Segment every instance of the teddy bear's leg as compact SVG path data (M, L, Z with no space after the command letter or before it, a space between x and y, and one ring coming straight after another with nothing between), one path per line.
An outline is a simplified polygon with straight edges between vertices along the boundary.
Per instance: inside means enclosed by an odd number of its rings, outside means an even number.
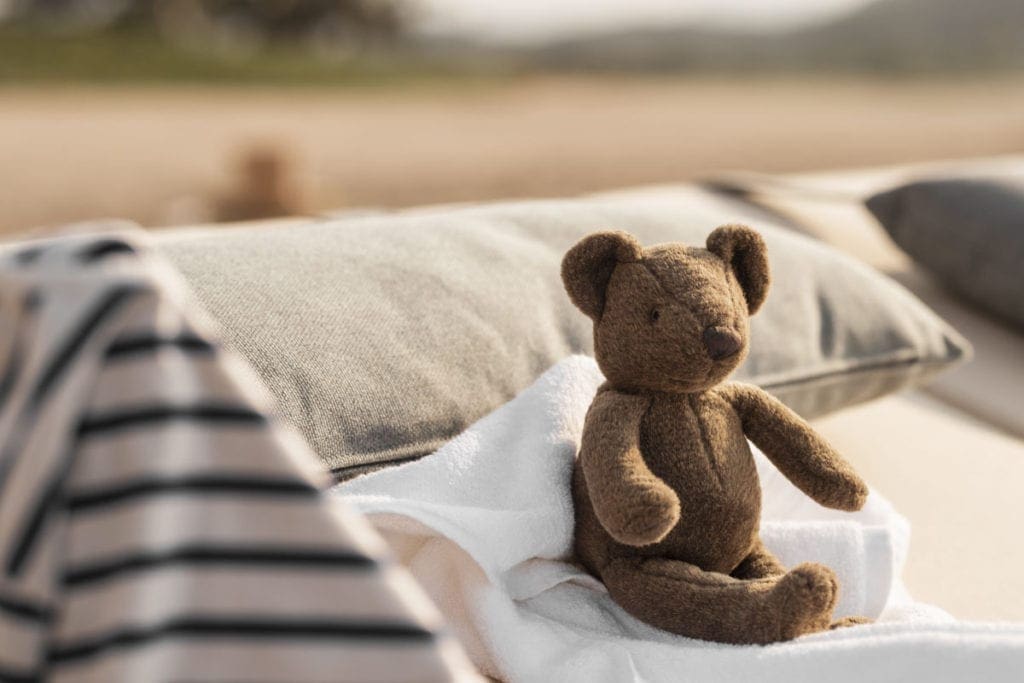
M828 628L837 595L837 584L830 570L820 565L804 564L779 577L742 580L723 574L704 571L685 562L656 558L621 558L610 561L600 573L610 593L619 605L644 622L681 635L707 640L741 644L761 644L790 639L803 634Z
M752 551L730 575L736 578L741 579L757 579L783 575L787 572L784 566L763 544L758 538ZM834 621L828 625L828 630L872 623L872 619L860 616L847 616Z
M760 539L757 539L753 548L748 556L732 571L731 576L740 579L756 579L780 576L786 573L785 567L763 544Z

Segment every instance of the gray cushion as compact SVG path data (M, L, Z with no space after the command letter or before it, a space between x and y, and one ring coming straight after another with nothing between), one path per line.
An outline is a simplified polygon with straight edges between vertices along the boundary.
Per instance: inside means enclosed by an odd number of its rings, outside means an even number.
M947 287L982 308L1024 329L1024 184L1024 173L1013 178L989 180L975 178L922 181L906 185L871 197L866 204L899 246Z
M381 464L424 455L527 386L548 367L568 354L591 351L590 324L569 302L558 276L563 252L587 232L612 227L630 230L647 244L677 240L700 245L716 224L748 218L739 207L686 188L646 194L431 209L314 222L296 227L247 228L162 235L158 244L189 280L201 301L225 327L229 338L262 374L286 415L298 425L327 465L343 477ZM820 415L923 379L964 355L966 342L907 291L873 270L817 242L761 220L753 220L768 242L775 282L764 309L752 320L752 352L737 377L760 383L806 416Z

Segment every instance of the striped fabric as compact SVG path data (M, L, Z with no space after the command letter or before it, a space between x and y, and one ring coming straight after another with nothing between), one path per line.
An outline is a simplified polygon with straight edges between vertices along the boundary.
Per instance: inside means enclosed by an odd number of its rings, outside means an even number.
M0 256L0 681L433 681L475 679L457 644L443 631L439 616L407 574L388 561L382 542L361 519L322 494L323 478L301 438L274 418L269 399L244 362L221 347L176 274L143 249L144 238L126 233L106 236L76 236L19 247Z

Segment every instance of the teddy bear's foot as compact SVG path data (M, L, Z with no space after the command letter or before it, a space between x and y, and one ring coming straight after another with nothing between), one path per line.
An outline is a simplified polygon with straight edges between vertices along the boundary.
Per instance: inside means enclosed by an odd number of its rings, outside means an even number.
M775 577L780 577L786 573L786 568L764 545L758 538L748 556L730 573L734 577L740 579L759 579Z
M830 627L834 608L838 598L838 582L832 570L823 565L812 563L804 563L794 568L778 579L772 591L772 601L779 610L781 639L787 640L809 633L826 630Z
M870 618L861 616L847 616L832 622L829 627L830 630L834 630L853 626L874 623L874 620Z
M699 639L738 644L763 644L791 638L811 630L822 630L828 626L836 591L834 580L829 572L816 565L796 569L782 577L742 580L718 572L708 572L685 562L660 558L634 558L615 558L601 569L601 577L615 601L634 616L647 623L677 634ZM822 586L829 590L823 595Z

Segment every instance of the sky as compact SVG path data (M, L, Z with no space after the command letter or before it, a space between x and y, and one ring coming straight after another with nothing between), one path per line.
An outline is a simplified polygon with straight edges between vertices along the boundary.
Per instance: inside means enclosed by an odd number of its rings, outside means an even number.
M508 42L533 42L553 38L627 28L691 22L757 29L778 29L825 20L869 4L872 0L417 0L423 15L422 28L429 33L454 34Z

